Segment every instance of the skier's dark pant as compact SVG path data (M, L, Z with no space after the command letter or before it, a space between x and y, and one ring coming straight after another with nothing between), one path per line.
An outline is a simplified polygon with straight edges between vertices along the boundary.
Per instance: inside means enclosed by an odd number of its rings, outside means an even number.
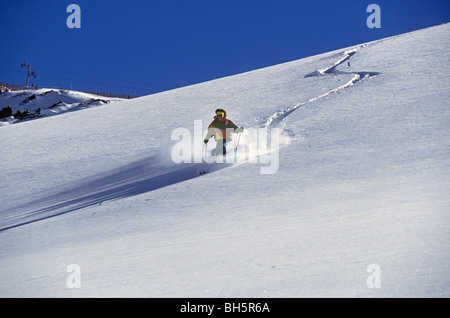
M226 155L226 149L227 141L222 139L221 140L217 140L216 148L215 153L217 155Z

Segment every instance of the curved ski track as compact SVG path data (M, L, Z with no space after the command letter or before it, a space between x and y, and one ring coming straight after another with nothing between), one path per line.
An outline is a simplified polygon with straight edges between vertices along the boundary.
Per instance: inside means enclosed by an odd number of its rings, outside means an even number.
M343 57L328 67L309 73L304 76L306 78L311 77L331 75L354 74L354 77L346 83L325 93L294 105L289 106L276 112L268 117L264 122L263 127L270 128L274 127L282 121L294 111L309 103L313 102L331 94L342 90L364 80L380 74L381 73L365 71L355 72L348 72L335 70L337 67L350 59L360 49L368 45L363 45L343 52Z

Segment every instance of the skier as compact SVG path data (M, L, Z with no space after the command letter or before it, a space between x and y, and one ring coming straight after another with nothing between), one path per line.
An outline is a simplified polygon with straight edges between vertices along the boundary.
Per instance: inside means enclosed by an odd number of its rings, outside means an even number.
M215 153L215 155L226 155L226 146L228 142L232 140L232 133L240 133L244 131L244 127L239 127L230 120L226 118L226 111L220 108L216 109L214 119L208 127L207 135L204 140L204 143L207 144L211 137L214 137L217 143Z

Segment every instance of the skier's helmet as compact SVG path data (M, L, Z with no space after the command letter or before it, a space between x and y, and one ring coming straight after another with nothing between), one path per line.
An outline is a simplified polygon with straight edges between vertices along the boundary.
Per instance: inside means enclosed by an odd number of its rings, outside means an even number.
M219 116L219 115L223 115L221 116L226 117L226 111L223 109L219 108L215 110L215 114Z

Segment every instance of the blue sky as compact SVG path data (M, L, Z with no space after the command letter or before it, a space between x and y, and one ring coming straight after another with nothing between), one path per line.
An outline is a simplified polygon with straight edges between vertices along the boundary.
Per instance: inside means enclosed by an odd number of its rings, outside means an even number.
M19 67L25 60L37 74L37 78L29 81L44 87L72 88L76 90L105 92L121 94L145 95L232 75L382 38L444 23L450 21L450 0L318 0L313 1L293 0L157 0L137 1L63 0L15 1L0 0L0 26L2 30L0 40L0 82L23 85L25 81L25 70ZM365 21L370 14L366 12L367 6L373 3L379 5L381 10L381 29L369 29ZM67 6L73 3L79 5L81 10L81 29L69 29L65 23L70 14L66 12Z

